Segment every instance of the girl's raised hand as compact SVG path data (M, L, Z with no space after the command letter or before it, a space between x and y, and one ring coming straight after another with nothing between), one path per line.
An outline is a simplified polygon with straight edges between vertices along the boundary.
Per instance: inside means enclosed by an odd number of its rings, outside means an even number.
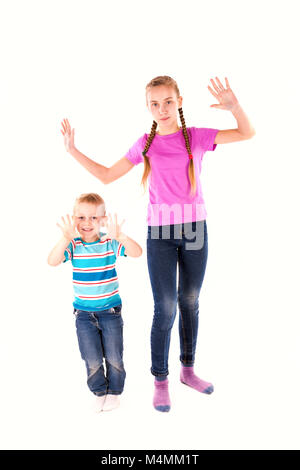
M74 149L75 145L74 144L74 129L71 129L70 123L69 123L68 119L64 119L61 123L62 127L61 132L64 137L64 144L67 151L70 152L70 150Z
M211 93L219 102L219 104L214 104L209 107L212 107L228 110L232 110L238 105L238 101L236 97L231 89L227 78L225 78L226 87L225 89L218 77L216 77L217 84L213 79L210 80L214 88L214 91L209 85L208 88Z
M101 241L104 241L110 238L110 239L114 239L118 241L121 241L123 234L121 231L121 227L123 224L125 220L122 221L119 225L117 219L117 214L114 214L114 221L112 218L110 213L108 216L107 229L107 234L101 237Z
M75 238L79 236L79 234L76 228L74 217L71 218L73 218L73 222L72 222L70 217L69 214L65 217L67 217L67 222L62 215L62 223L64 224L60 225L59 223L56 224L62 231L65 238L70 241Z

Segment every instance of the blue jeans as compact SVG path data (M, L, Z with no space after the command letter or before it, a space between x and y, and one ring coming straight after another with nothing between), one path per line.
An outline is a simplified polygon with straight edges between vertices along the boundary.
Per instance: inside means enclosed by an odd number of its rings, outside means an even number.
M168 375L168 359L171 331L176 315L177 302L178 302L179 312L180 360L183 365L190 366L194 365L198 328L198 318L199 308L198 299L206 268L208 248L206 220L166 226L148 227L147 250L148 267L154 301L154 314L151 333L151 350L152 364L151 373L161 379ZM179 274L178 289L177 288L177 265ZM171 234L166 233L169 229Z
M121 305L102 311L92 312L74 309L74 313L76 317L76 327L79 347L82 359L85 361L87 372L87 383L89 388L95 395L100 396L107 394L107 393L117 395L122 393L126 374L124 369L123 360L123 320L121 314ZM105 359L106 371L105 375L103 363L103 359Z

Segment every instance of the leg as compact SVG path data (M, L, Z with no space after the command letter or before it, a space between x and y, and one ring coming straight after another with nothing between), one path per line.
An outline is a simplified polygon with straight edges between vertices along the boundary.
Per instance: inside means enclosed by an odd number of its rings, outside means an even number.
M126 374L123 362L123 320L121 314L121 305L107 310L103 312L98 312L97 314L102 336L103 348L106 365L107 389L107 393L111 395L120 395L123 391Z
M147 238L147 253L148 267L154 301L154 314L151 333L151 347L152 365L151 370L152 374L156 376L153 403L154 407L159 411L166 412L170 410L170 399L168 391L168 359L171 331L174 321L176 313L176 275L178 255L176 242L174 240L162 239L155 239Z
M95 395L99 396L106 395L107 384L104 373L103 362L103 349L98 326L95 318L93 312L89 312L77 310L76 319L76 327L79 347L82 359L85 361L88 377L87 382L89 388Z
M176 275L178 255L177 249L177 245L174 240L162 239L151 239L147 238L147 257L148 267L152 290L154 301L154 314L151 332L151 346L152 364L151 373L157 377L165 378L168 374L168 358L171 330L175 319L176 313L177 296L176 287Z
M204 277L207 262L208 246L206 221L193 223L193 229L196 235L194 241L198 240L196 249L193 248L190 238L188 244L185 237L183 237L183 243L179 251L179 280L178 299L180 316L179 321L180 349L181 348L180 360L182 364L181 375L181 381L204 393L211 393L213 390L212 384L201 380L194 375L193 368L197 341L198 327L199 302L198 300ZM184 233L187 234L192 227L184 227ZM199 240L203 241L199 244Z

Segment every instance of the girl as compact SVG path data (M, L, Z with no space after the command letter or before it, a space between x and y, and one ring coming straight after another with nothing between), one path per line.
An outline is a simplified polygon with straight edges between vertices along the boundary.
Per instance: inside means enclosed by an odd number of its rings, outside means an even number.
M105 184L112 182L129 172L137 164L144 162L142 182L145 187L149 177L149 189L147 255L148 267L154 300L154 313L151 336L152 373L155 377L155 384L153 404L158 411L166 412L170 410L170 399L168 389L168 358L171 330L175 319L177 302L179 307L180 360L181 364L180 381L202 393L210 394L213 390L213 385L197 377L194 372L194 365L198 326L198 299L204 276L207 259L207 236L206 213L201 187L200 176L202 159L205 152L215 150L217 144L240 141L251 138L255 132L248 119L231 89L227 78L225 78L225 88L219 79L211 80L212 88L208 85L209 90L219 103L210 106L231 111L237 122L237 128L224 130L206 128L186 127L182 109L182 99L176 81L168 76L157 76L146 85L146 103L154 121L149 135L145 134L137 140L124 157L108 168L91 160L76 149L74 142L74 131L66 118L62 123L62 132L67 151L90 172ZM176 280L177 264L179 275L178 290ZM178 112L181 125L178 125Z

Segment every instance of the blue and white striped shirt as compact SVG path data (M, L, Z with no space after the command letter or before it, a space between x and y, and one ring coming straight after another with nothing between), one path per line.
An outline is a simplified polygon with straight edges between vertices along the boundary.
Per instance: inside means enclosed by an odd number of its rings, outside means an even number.
M121 299L119 293L119 286L117 274L115 267L117 256L126 256L124 245L117 241L112 239L101 241L100 239L104 234L100 232L100 237L97 241L88 243L84 242L80 237L74 238L69 244L64 253L65 258L64 262L71 260L73 267L73 283L75 298L73 304L74 308L87 311L101 311L121 304Z

